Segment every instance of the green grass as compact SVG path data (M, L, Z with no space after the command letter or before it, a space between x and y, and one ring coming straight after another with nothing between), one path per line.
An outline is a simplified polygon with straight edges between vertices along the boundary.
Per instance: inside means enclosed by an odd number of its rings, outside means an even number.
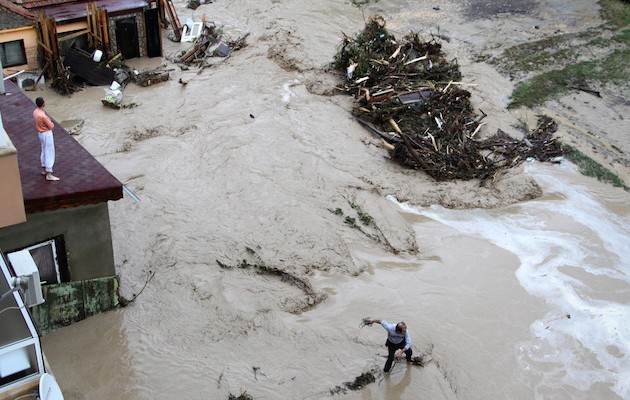
M591 84L612 84L626 86L621 89L627 89L630 81L630 29L625 28L630 26L630 1L614 0L599 0L601 16L613 27L613 34L610 38L610 29L593 28L576 35L562 35L516 46L505 51L501 61L503 70L509 73L530 73L538 71L542 72L518 84L512 94L512 101L507 107L513 109L521 106L534 107L544 104L548 100L558 98L571 90L567 85L587 87ZM576 62L579 54L600 53L592 52L593 48L608 49L608 55L593 57L585 61ZM577 37L581 43L578 48L568 48L571 39ZM548 70L556 65L556 69Z
M624 29L621 33L613 37L612 40L626 45L630 45L630 29Z
M578 82L582 83L593 82L627 85L630 79L630 66L628 62L630 58L630 49L613 51L608 57L600 61L589 61L568 65L560 70L555 70L540 74L517 85L512 94L512 101L507 107L511 109L522 106L533 107L544 104L548 100L558 97L570 91L566 84Z
M574 163L579 169L582 174L591 177L595 178L602 182L609 183L616 187L620 187L627 191L630 189L625 184L621 178L616 174L612 172L599 163L592 159L573 147L566 145L567 153L567 159Z
M600 13L603 19L608 21L615 26L620 28L625 27L630 25L630 2L626 1L616 0L600 0L599 3L601 8Z

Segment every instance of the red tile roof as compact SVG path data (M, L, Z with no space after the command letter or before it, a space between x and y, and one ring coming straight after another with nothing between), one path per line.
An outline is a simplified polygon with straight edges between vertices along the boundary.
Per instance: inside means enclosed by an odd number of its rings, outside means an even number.
M19 16L23 19L27 19L29 21L19 21L30 25L33 22L29 20L34 19L34 16L31 12L20 6L15 4L9 0L0 0L0 8L1 8L11 13ZM13 26L4 26L3 24L3 28L13 28Z
M8 79L5 83L6 95L0 95L0 107L4 128L17 150L25 209L27 213L33 213L100 203L112 200L117 200L123 197L122 184L56 121L52 119L55 126L53 130L56 151L55 174L62 179L56 182L46 181L41 173L40 158L40 146L35 128L32 114L37 106L12 82Z
M20 5L26 9L30 9L42 7L55 4L60 4L74 2L78 0L13 0L14 3Z
M42 11L50 18L55 18L57 22L80 19L86 17L86 6L87 0L12 0L14 4L17 4L26 9L36 14ZM98 7L104 9L110 14L115 14L127 11L137 10L141 10L149 5L149 0L94 0Z

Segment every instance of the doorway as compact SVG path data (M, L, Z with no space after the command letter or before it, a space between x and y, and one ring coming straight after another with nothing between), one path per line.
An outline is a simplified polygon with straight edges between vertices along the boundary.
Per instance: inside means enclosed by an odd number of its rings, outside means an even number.
M158 57L162 55L161 42L161 32L159 22L159 13L157 8L152 8L154 9L149 9L144 12L145 20L147 43L147 57Z
M136 22L136 17L129 17L117 20L116 21L116 40L119 51L124 59L129 59L139 57L139 43Z

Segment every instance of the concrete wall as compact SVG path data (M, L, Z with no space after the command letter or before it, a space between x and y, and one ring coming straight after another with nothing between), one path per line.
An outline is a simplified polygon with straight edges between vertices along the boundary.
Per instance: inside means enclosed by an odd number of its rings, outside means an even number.
M0 135L3 135L0 141L0 228L26 221L18 163L17 152L10 139L0 124Z
M42 242L60 235L64 236L69 271L71 280L84 280L115 275L115 270L108 208L107 203L97 204L40 213L28 214L26 223L11 226L0 229L0 246L5 252L9 252Z

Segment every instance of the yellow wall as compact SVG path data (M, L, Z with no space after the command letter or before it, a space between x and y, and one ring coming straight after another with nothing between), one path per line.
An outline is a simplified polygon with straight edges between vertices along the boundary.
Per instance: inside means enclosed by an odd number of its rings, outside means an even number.
M24 46L27 59L27 64L6 68L2 68L5 76L21 70L33 70L38 68L37 53L37 36L34 26L25 27L0 31L0 42L3 43L21 39L24 40Z
M57 34L62 33L87 29L87 21L80 21L62 25L57 25Z
M17 151L4 131L0 126L0 134L4 136L7 146L5 147L0 147L0 228L24 222L26 221L23 197L17 157Z
M11 74L23 70L35 70L39 68L37 57L37 34L34 26L27 26L29 27L24 27L0 31L0 43L23 39L24 43L25 51L27 59L27 64L3 68L3 72L6 77ZM66 24L68 25L58 25L57 27L58 33L62 33L83 30L87 28L87 22L85 21Z

